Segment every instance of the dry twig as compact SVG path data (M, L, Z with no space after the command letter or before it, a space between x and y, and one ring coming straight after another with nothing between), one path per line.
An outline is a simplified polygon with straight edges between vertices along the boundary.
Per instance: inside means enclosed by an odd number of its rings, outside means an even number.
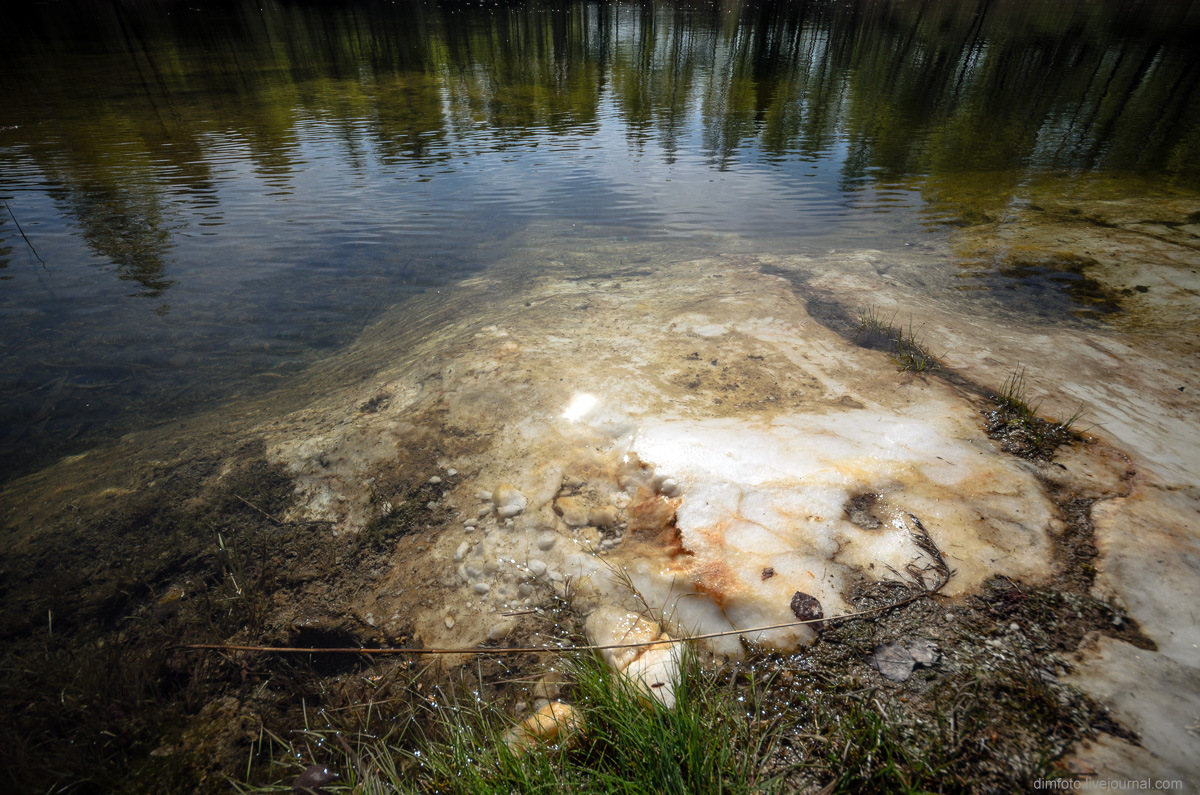
M576 652L656 646L666 643L679 643L751 634L806 625L849 620L885 612L936 594L948 583L953 573L944 559L943 554L918 518L908 513L916 528L911 534L914 542L933 562L921 569L911 562L905 569L921 587L920 591L903 599L885 605L830 617L791 621L777 624L709 633L678 638L619 644L522 647L409 648L403 647L363 648L346 647L334 648L289 647L224 644L183 644L176 648L200 650L237 651L273 653L347 653L369 655L408 654L416 655L481 654L494 656L515 654ZM925 583L924 573L931 570L938 575L932 588Z

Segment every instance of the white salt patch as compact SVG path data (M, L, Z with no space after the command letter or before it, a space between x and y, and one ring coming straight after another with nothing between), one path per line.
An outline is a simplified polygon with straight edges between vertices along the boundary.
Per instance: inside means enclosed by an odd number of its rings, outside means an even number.
M675 592L697 586L720 604L719 619L692 600L679 600L676 618L687 631L710 632L776 624L794 620L789 604L797 591L817 598L827 617L848 610L842 594L864 574L877 579L922 558L912 541L910 512L921 520L958 571L949 589L957 594L974 588L995 572L1028 579L1045 575L1051 557L1047 531L1054 518L1053 508L1032 473L998 453L980 434L966 408L930 399L930 404L895 413L862 410L779 417L769 421L722 419L665 421L642 429L632 448L639 458L680 484L685 494L676 516L682 544L693 556L647 586L664 602ZM758 640L787 648L812 636L809 628L765 632ZM849 502L869 494L871 527L859 527L850 521Z

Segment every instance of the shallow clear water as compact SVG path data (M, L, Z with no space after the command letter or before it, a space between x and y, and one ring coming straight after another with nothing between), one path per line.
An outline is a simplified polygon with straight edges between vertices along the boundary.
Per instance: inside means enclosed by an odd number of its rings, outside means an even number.
M11 12L0 38L0 198L0 472L9 477L131 427L158 422L212 401L274 386L349 340L380 311L416 292L442 288L512 253L524 233L539 227L587 230L588 239L676 241L693 249L730 235L797 252L909 244L999 216L1034 183L1043 192L1085 190L1112 196L1193 193L1200 187L1200 61L1195 54L1200 14L1193 4L931 3L413 3L337 5L116 6L58 3ZM1015 279L1055 285L1045 274L992 275L985 286ZM1009 290L1008 301L1032 301L1030 291Z

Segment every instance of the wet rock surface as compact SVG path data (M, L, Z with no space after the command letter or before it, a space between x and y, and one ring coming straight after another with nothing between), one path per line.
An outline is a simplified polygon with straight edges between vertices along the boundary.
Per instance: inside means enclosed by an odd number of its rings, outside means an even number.
M1053 757L1087 736L1111 751L1140 733L1160 739L1167 712L1134 698L1112 714L1062 683L1077 669L1081 686L1107 701L1124 685L1144 696L1143 679L1192 688L1194 628L1171 608L1200 582L1189 574L1195 494L1185 483L1190 415L1159 416L1118 388L1126 382L1190 406L1175 382L1187 368L1167 350L1161 372L1119 373L1117 381L1067 379L1061 389L1086 400L1122 449L1097 438L1065 444L1035 462L1009 455L984 433L986 399L953 381L899 374L886 356L860 348L814 322L791 282L761 272L767 268L822 271L805 258L732 257L680 263L667 275L612 271L585 287L550 268L520 296L505 296L501 276L466 283L456 296L430 299L426 324L401 331L382 325L365 336L350 359L405 352L364 379L315 374L319 396L285 412L245 408L239 424L219 415L191 429L202 442L179 442L178 431L146 435L136 462L119 448L66 462L5 494L12 587L2 595L8 652L27 671L49 633L91 625L93 634L53 653L60 668L69 670L79 649L146 653L155 686L179 700L176 712L156 723L135 710L144 682L75 707L85 730L119 727L159 769L211 788L219 772L244 764L244 744L257 727L297 721L292 695L304 692L328 719L378 698L420 701L430 692L405 661L315 655L304 661L248 653L213 655L158 651L178 641L225 641L252 645L460 647L563 644L585 615L610 608L644 620L636 592L676 631L733 630L711 650L770 662L781 675L837 683L838 693L881 687L881 703L925 716L939 694L978 680L1012 730L998 759L1020 759L1039 740ZM1052 369L1097 375L1119 345L1111 339L1045 335L1013 340L1013 328L965 318L933 303L927 321L974 383L1001 384L1013 365L999 353L1012 348L1045 354L1046 366L1028 369L1031 388L1044 391ZM904 516L918 515L955 570L943 600L923 599L863 620L838 621L837 614L896 603L916 587L907 572L929 565ZM528 708L540 695L496 682L541 677L544 660L448 657L442 667L470 673L481 693ZM865 297L918 303L902 282L870 290L859 266L879 276L871 254L860 252L804 281L853 306ZM736 629L821 617L823 628L736 635ZM116 552L108 532L147 539L138 557ZM645 662L647 687L666 682L664 658ZM73 539L65 559L37 549L48 538ZM597 398L585 412L564 417L577 392ZM1072 656L1091 632L1112 640ZM585 291L597 312L570 315ZM1116 661L1145 651L1141 673ZM1132 405L1145 437L1117 409ZM1191 746L1161 740L1177 758ZM168 737L175 721L201 723ZM1126 748L1130 772L1146 761ZM17 677L6 686L28 692L32 685ZM650 312L645 295L665 296Z
M935 665L940 656L936 643L930 640L917 638L910 638L877 646L868 658L871 665L885 678L894 682L906 682L916 666L927 667Z

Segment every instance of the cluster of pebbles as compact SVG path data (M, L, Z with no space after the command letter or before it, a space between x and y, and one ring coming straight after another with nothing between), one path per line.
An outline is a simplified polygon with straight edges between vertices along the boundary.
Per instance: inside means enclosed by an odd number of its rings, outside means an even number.
M560 597L566 596L570 581L588 573L580 568L580 559L593 559L617 548L632 533L650 535L672 527L682 488L673 480L655 476L653 470L630 455L612 469L590 473L590 478L568 474L562 476L554 496L544 504L534 505L522 490L506 482L476 493L477 504L464 510L462 525L464 536L452 555L458 579L482 599L511 608L530 607L538 601L538 588L548 586Z
M525 511L528 501L522 492L510 484L501 484L492 491L478 491L479 505L475 513L464 520L463 528L467 536L458 546L453 556L459 578L481 597L493 594L511 604L532 605L535 590L532 580L543 579L564 589L564 575L534 553L519 560L514 557L514 537L519 532L514 521ZM533 546L538 553L550 553L559 539L553 529L544 529L536 533Z

